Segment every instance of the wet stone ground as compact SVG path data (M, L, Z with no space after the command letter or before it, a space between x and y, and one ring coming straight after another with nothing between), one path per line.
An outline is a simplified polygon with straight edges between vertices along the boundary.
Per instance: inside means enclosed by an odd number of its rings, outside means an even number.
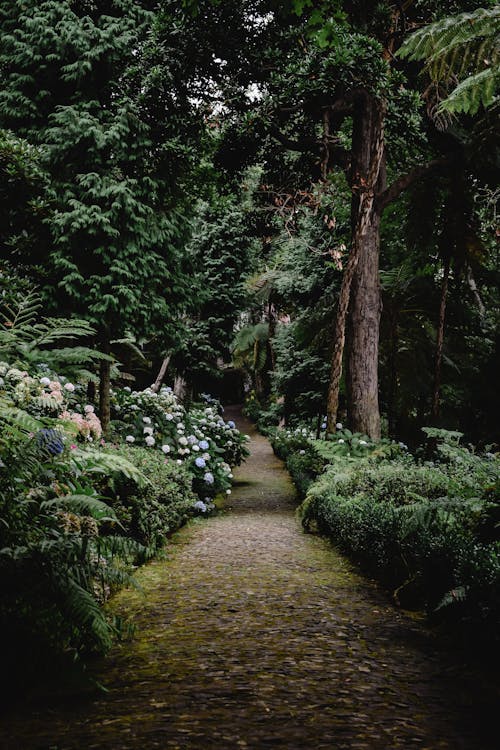
M296 505L292 483L266 440L239 418L241 428L252 434L251 457L235 474L236 484L226 513L183 530L169 547L167 560L154 562L137 573L144 592L122 591L113 601L113 610L132 616L138 630L134 639L117 645L109 656L93 667L108 693L87 690L16 708L0 725L0 747L9 750L127 749L225 750L279 748L290 750L382 750L416 748L431 750L484 750L494 745L484 736L478 695L465 680L458 665L437 645L424 625L393 608L386 594L355 572L351 565L321 538L303 534L293 512Z

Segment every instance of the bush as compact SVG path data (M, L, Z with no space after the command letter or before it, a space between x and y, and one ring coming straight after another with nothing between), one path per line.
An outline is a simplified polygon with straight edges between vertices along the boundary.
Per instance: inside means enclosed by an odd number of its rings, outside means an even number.
M166 458L159 452L137 447L121 446L107 451L122 456L135 466L148 478L150 483L146 485L120 475L113 483L114 498L112 506L127 535L144 545L146 554L152 555L162 547L170 534L182 526L193 513L193 509L196 499L192 487L192 477L186 466L181 466Z
M500 543L483 541L481 535L492 506L491 491L499 472L498 461L473 455L461 448L452 458L442 464L419 464L409 456L397 459L380 461L338 458L311 487L300 510L305 530L316 528L330 537L369 572L393 589L396 601L409 608L425 608L433 617L458 622L463 626L477 628L488 638L496 638L496 624L500 615ZM469 468L463 475L452 470L457 459Z

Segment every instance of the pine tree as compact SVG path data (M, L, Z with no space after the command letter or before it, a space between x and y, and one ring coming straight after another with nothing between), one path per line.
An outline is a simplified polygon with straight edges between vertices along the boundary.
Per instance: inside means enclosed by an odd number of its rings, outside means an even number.
M174 99L177 111L163 110L164 119L174 118L170 127L157 127L158 112L150 113L155 83L161 95L161 81L151 79L158 50L151 3L132 0L100 0L96 2L60 0L0 2L1 42L0 66L5 84L0 96L0 123L37 145L50 178L50 197L53 209L49 220L52 242L48 253L44 288L49 306L88 319L99 330L99 344L106 353L112 340L131 333L145 338L173 320L184 289L177 248L184 231L183 218L176 209L177 182L190 161L177 142L185 124L178 115L190 115L186 96L175 101L175 83L170 75L171 109ZM101 415L106 425L109 408L109 365L104 361L101 367ZM164 80L168 77L168 65L164 63Z

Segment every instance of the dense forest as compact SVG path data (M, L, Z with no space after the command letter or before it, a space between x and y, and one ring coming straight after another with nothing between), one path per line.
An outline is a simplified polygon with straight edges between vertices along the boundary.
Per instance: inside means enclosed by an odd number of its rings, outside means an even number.
M171 533L192 517L211 515L231 493L232 470L248 453L244 435L223 414L222 404L240 403L286 464L298 489L304 529L321 531L391 590L397 605L419 610L492 648L500 609L499 389L498 106L500 9L494 2L461 0L290 0L0 0L0 557L2 638L13 644L6 668L12 681L56 653L80 657L109 648L126 626L104 606L114 592L131 582L133 570L160 552Z

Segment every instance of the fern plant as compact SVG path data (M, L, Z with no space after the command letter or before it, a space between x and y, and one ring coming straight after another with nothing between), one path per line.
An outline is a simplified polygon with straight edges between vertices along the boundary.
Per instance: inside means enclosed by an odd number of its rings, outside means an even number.
M80 345L67 345L73 342L88 339L95 335L95 329L85 320L73 319L69 320L51 317L40 319L42 304L41 295L32 289L26 296L18 300L16 305L4 305L0 312L0 358L12 362L20 362L28 366L37 364L43 361L49 364L51 369L61 374L85 376L92 375L84 366L94 366L102 360L112 361L112 357L88 347Z
M269 327L269 323L259 323L253 326L247 326L239 330L233 343L233 360L236 366L245 366L256 372L261 372L264 368L266 363L268 351Z
M454 113L476 114L481 106L489 107L498 99L496 94L500 77L499 55L500 5L489 8L480 8L472 12L468 12L444 18L417 31L408 38L399 51L400 56L413 60L425 60L425 69L434 83L445 83L454 87L447 97L439 104L439 110Z

